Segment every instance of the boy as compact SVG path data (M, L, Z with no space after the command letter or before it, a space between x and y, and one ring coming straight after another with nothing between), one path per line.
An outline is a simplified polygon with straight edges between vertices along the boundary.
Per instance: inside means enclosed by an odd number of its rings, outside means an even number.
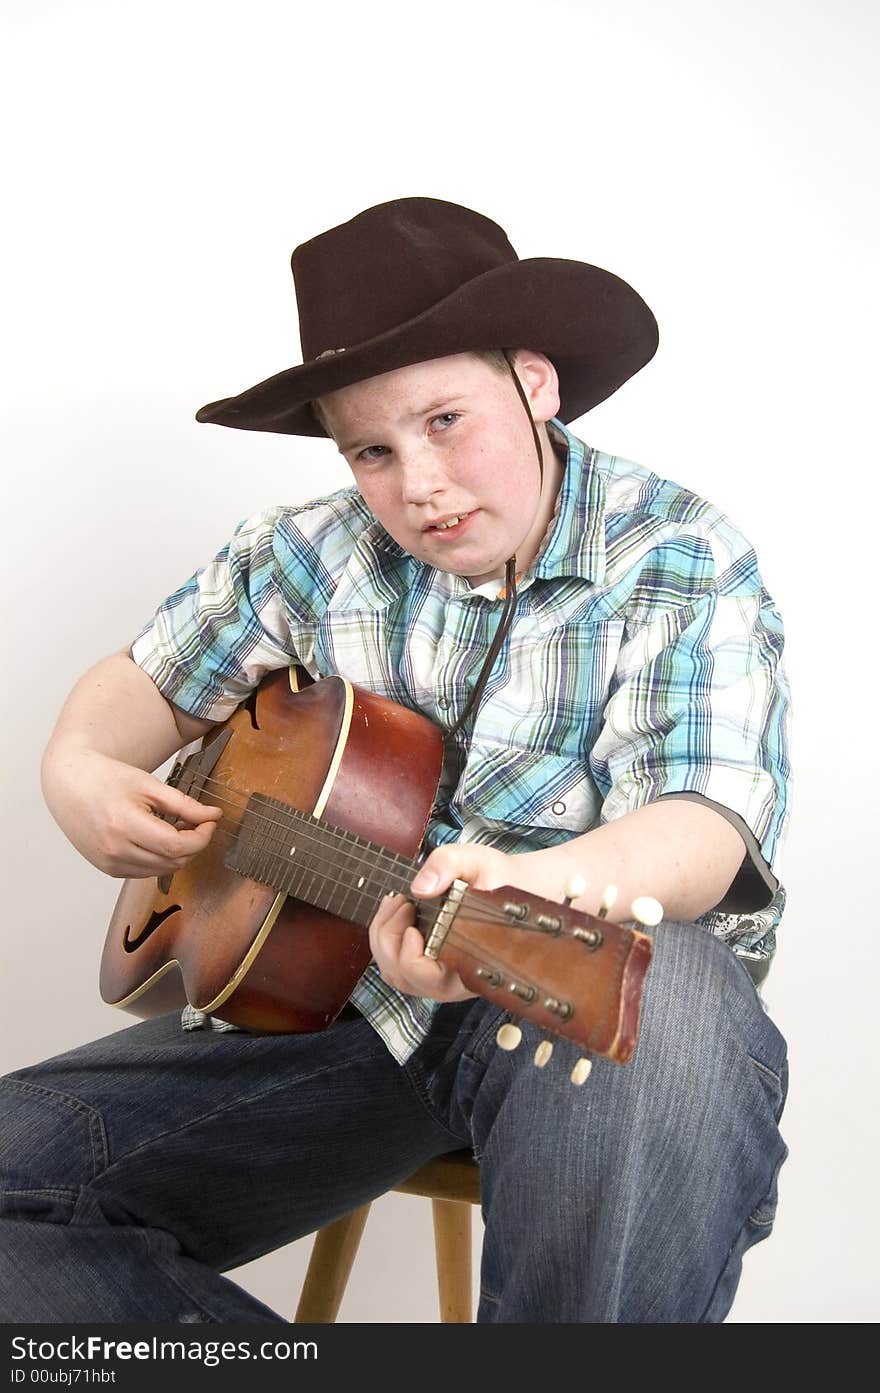
M649 892L663 903L635 1058L624 1068L599 1060L585 1089L531 1064L536 1031L511 1055L493 1045L502 1014L428 957L403 896L383 903L369 930L373 959L339 1021L315 1036L249 1036L190 1011L137 1026L4 1082L21 1116L8 1135L36 1139L32 1158L15 1142L8 1239L17 1276L6 1319L278 1320L218 1274L353 1209L439 1152L470 1146L480 1159L485 1226L481 1321L721 1321L734 1298L743 1250L770 1230L784 1145L777 1129L786 1090L785 1042L763 1010L744 962L759 979L769 962L782 895L771 866L785 818L786 706L779 621L746 542L709 504L629 463L586 449L563 425L609 395L654 354L657 328L644 301L613 275L582 263L517 258L500 227L470 210L427 198L376 206L296 249L293 259L304 363L198 412L198 419L244 428L333 437L357 486L298 510L274 509L246 522L216 560L169 599L127 652L100 662L71 693L46 753L43 782L49 807L73 843L101 869L118 876L167 875L206 846L222 813L158 782L147 772L230 713L267 671L298 660L316 677L335 673L425 713L446 730L446 761L413 895L435 895L460 877L479 888L511 883L558 901L581 879L574 905L595 911L605 885L618 887L614 918L632 918L634 898ZM178 830L152 814L170 812L189 824ZM235 1171L243 1156L253 1176L244 1188Z

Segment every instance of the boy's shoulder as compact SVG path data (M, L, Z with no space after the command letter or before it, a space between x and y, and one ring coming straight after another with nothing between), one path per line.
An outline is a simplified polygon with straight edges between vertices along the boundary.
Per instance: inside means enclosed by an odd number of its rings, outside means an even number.
M696 491L623 456L591 448L587 456L603 481L606 560L606 584L614 585L648 569L661 591L674 576L687 593L699 594L708 589L737 592L761 587L754 550L750 541L726 513Z
M657 522L710 527L733 527L731 520L709 500L688 487L624 456L593 449L590 453L592 466L600 472L605 486L606 518L629 516L646 520L654 518Z
M353 485L298 504L270 506L240 523L231 546L241 569L267 568L285 595L321 608L351 605L373 609L404 589L412 560L388 534Z
M365 525L373 523L375 519L356 486L350 485L295 505L281 505L274 510L279 521L311 532L335 524L343 527L352 526L361 531Z
M606 524L612 532L628 525L655 528L660 535L701 536L715 540L722 549L732 553L750 549L750 544L736 523L718 506L692 489L625 457L596 450L591 450L592 464L600 473L604 481Z
M569 464L577 470L571 485L603 512L607 540L632 530L657 536L716 534L723 547L738 550L750 546L736 525L720 508L694 490L623 455L603 450L580 439L558 420L551 422L554 438L567 447ZM596 477L601 481L597 489Z
M255 541L270 546L274 550L313 550L319 554L329 551L348 555L356 543L370 536L381 545L386 535L355 486L349 486L301 503L270 505L240 522L235 530L236 546L253 548Z

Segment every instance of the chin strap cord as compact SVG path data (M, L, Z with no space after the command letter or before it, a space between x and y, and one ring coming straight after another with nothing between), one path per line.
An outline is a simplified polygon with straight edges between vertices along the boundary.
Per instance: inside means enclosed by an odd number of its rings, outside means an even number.
M516 610L517 602L516 573L516 557L507 559L505 570L505 600L500 620L490 647L479 673L473 691L456 721L446 732L444 738L448 740L459 729L479 704L498 654L506 638ZM543 487L543 458L540 439L521 383L515 369L512 356L508 350L504 350L512 378L530 423L538 459L540 480Z
M515 386L530 424L535 445L539 467L539 476L543 487L543 457L541 444L536 425L533 417L522 385L515 368L512 353L508 350L503 350Z
M445 734L445 739L449 739L462 725L479 703L498 654L506 637L515 612L517 600L515 557L511 557L506 563L505 584L506 594L504 606L493 640L479 674L473 690L465 706L454 723Z

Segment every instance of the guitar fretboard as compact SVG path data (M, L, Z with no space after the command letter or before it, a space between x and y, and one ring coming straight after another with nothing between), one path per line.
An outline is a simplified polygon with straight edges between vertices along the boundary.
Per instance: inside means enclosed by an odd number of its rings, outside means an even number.
M419 864L344 830L327 824L308 814L260 793L251 796L236 835L225 858L226 867L351 922L368 927L383 897L390 892L406 892Z

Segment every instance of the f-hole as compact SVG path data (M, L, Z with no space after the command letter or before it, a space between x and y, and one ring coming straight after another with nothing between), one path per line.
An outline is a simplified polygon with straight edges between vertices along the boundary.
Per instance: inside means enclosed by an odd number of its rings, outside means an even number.
M248 712L253 730L259 731L260 727L256 715L256 709L258 690L256 687L244 702L243 705Z
M164 921L182 908L179 904L175 904L160 912L154 911L136 938L131 937L131 925L126 925L123 935L123 947L126 952L134 952L157 930Z

